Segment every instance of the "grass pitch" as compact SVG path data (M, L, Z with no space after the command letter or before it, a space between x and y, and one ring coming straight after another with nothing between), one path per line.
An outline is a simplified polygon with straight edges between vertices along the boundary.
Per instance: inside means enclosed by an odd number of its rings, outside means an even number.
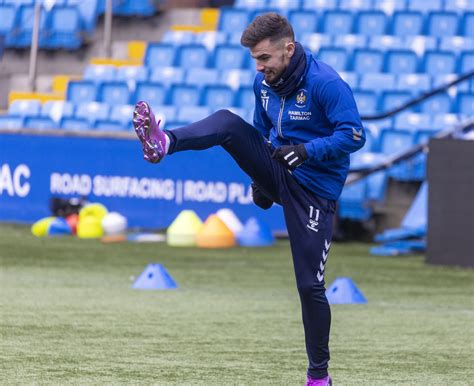
M25 226L0 225L0 383L5 384L127 384L304 385L306 364L299 302L295 286L288 242L279 242L276 247L261 249L237 248L225 251L169 248L162 244L125 244L105 245L95 240L86 241L73 238L36 239ZM330 283L338 276L350 276L369 299L368 305L340 305L332 307L331 370L336 385L391 385L398 384L437 385L472 384L474 377L474 270L426 266L422 257L384 258L370 256L365 244L336 244L332 247L325 280ZM164 265L180 286L177 291L143 291L130 289L132 282L150 262L158 262Z

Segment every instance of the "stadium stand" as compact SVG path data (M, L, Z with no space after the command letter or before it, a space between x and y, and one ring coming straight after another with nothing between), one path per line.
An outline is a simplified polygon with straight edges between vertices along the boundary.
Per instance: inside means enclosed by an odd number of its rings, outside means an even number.
M87 130L130 131L132 106L139 100L147 100L169 129L191 122L221 108L229 108L251 122L254 104L253 85L255 66L247 50L240 46L241 32L256 15L274 8L287 16L294 26L297 39L319 59L334 67L352 88L360 113L365 116L388 112L474 69L474 2L458 0L294 0L237 0L233 7L221 7L216 30L168 30L160 40L133 46L136 53L129 57L138 60L137 65L88 64L82 80L69 80L65 102L28 103L13 102L7 114L0 116L0 129L58 127L67 130ZM382 119L365 121L367 132L367 145L352 161L354 165L370 164L424 142L440 130L457 124L474 111L474 83L471 79L434 96L397 114ZM76 49L86 33L92 33L103 10L103 1L89 0L90 6L79 0L66 0L43 16L40 43L43 47ZM371 202L384 202L388 179L403 181L420 181L424 179L426 155L421 153L414 159L373 175L345 189L341 198L340 217L364 221L373 215ZM26 46L31 38L31 22L22 22L32 10L31 3L21 4L9 1L0 2L0 35L6 35L6 46ZM117 15L150 15L154 10L148 1L121 1L114 9Z

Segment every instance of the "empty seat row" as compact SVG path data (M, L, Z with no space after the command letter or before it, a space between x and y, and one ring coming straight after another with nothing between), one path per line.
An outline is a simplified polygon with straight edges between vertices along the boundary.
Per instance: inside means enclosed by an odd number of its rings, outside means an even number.
M287 10L298 9L312 10L315 9L347 9L358 10L362 9L367 10L376 9L384 11L389 14L395 10L414 10L423 12L436 11L454 11L459 12L474 11L474 3L469 0L373 0L236 0L234 6L240 8L251 10L265 8L279 9L283 11Z
M379 98L376 92L355 89L353 92L360 114L365 115L371 115L380 112L387 112L402 106L413 99L413 95L407 91L384 91ZM430 98L411 108L410 111L415 112L419 112L429 114L440 114L457 113L465 115L471 115L474 110L474 94L460 92L456 98L452 98L448 93L440 93Z
M67 95L67 100L77 103L97 101L117 105L135 103L140 100L144 100L154 105L160 105L167 104L179 106L185 105L190 106L208 106L212 108L216 108L233 106L249 108L254 106L254 98L253 87L249 86L242 86L236 91L229 87L224 85L210 85L203 88L187 84L178 84L167 86L161 83L143 82L138 82L135 91L132 93L125 82L104 82L97 86L93 81L71 81L68 86Z
M472 36L472 28L474 21L474 12L468 12L461 14L450 11L433 11L426 14L419 11L399 10L390 15L380 10L353 10L341 9L320 11L316 8L312 10L291 10L287 16L295 31L296 36L300 36L306 32L318 32L329 35L356 34L368 36L389 34L387 35L403 36L424 35L437 37L452 36ZM218 30L230 33L237 32L242 32L257 15L270 11L272 9L264 9L251 11L237 8L222 8L220 16Z

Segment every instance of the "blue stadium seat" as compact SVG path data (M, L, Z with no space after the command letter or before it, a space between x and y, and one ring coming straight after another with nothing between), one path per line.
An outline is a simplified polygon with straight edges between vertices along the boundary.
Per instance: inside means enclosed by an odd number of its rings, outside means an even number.
M217 110L221 108L228 108L234 106L235 95L233 90L229 87L221 85L212 85L204 88L202 98L201 105L210 107L213 110Z
M440 75L436 75L431 77L432 81L432 88L438 88L442 86L445 86L457 79L459 75L455 74L442 74ZM467 82L462 82L448 89L448 92L454 94L461 91L470 91L470 82L466 81Z
M128 131L128 128L124 127L121 122L114 120L102 119L100 119L96 121L94 125L94 129L100 131Z
M28 47L31 45L34 15L34 4L22 4L17 7L17 15L14 29L12 32L10 41L12 46L20 48ZM39 33L39 47L45 47L45 41L48 31L47 16L46 12L43 8L41 11Z
M374 201L381 202L384 200L388 182L388 176L387 172L383 170L372 174L367 177L367 199Z
M375 92L371 91L358 90L354 90L353 94L360 114L368 115L373 114L377 111L377 96Z
M106 81L111 81L115 80L116 76L116 67L111 65L106 65L88 64L85 69L83 79L93 81L99 83Z
M427 129L431 127L431 117L429 114L425 114L406 112L402 112L395 117L394 122L394 128L400 130L408 130L416 132L420 129Z
M339 4L337 8L345 10L347 9L352 11L355 12L362 10L371 10L373 5L371 0L339 0Z
M380 136L380 146L382 154L391 155L407 150L414 144L414 133L410 131L404 130L388 129L390 130L382 130Z
M173 120L165 123L165 126L162 126L167 129L165 130L169 130L171 131L177 128L179 128L189 124L191 122L185 122L174 120Z
M144 81L148 79L148 68L141 66L122 66L117 68L115 78L115 80L121 81L125 81L129 84L129 88L132 82L135 87L135 82L140 81Z
M161 43L148 43L145 55L144 62L147 67L169 67L173 66L175 62L176 50L176 46L171 44Z
M427 1L425 0L409 0L408 3L408 9L414 11L419 11L423 13L427 13L431 11L441 11L443 8L443 0L431 0Z
M151 70L150 78L150 82L161 83L166 86L183 83L185 78L185 71L183 68L175 67L156 67Z
M421 103L421 113L433 114L450 113L452 110L452 102L450 96L446 93L442 93L434 96Z
M200 44L206 47L210 51L214 50L215 46L219 44L223 44L227 42L227 33L220 31L208 31L195 34L195 43ZM239 35L239 39L238 44L240 44L240 32Z
M121 127L126 128L133 129L132 122L134 107L134 105L112 105L110 113L110 119L111 119L120 123Z
M8 111L8 115L27 116L36 116L40 115L41 107L41 103L37 100L26 100L28 99L23 100L17 99L19 100L13 100L10 105Z
M236 107L238 107L246 109L254 109L255 107L255 96L253 88L253 86L244 86L239 88L237 92L236 99Z
M429 51L425 53L424 64L423 72L431 75L450 74L456 72L456 57L454 53L445 51Z
M130 103L130 92L127 83L122 81L114 81L110 82L104 82L99 86L98 93L98 101L106 103L112 105L124 105Z
M356 18L355 27L355 32L365 36L369 36L384 35L387 29L387 18L386 14L382 11L372 10L366 11L359 11Z
M439 38L447 36L453 36L457 35L459 23L458 17L456 13L452 12L441 11L439 12L432 12L428 15L427 26L426 34L432 36Z
M362 90L369 90L377 92L387 90L391 90L395 88L395 83L396 79L394 74L384 73L367 73L361 75L361 78L359 86Z
M341 48L336 48L324 47L319 50L317 55L318 59L326 63L332 67L337 71L345 71L347 67L348 58L347 57L347 53L345 49Z
M381 50L385 51L389 49L395 50L406 49L406 44L402 37L397 36L385 35L380 36L372 36L369 41L368 48Z
M36 129L40 130L49 129L55 129L59 127L59 125L51 119L47 117L42 117L38 116L30 117L26 116L25 119L24 124L25 128Z
M366 49L355 49L352 62L353 64L353 70L357 73L362 74L370 72L381 72L383 68L384 60L384 56L382 52L378 50Z
M45 45L49 48L57 49L58 48L62 48L71 50L78 49L82 44L82 38L81 34L82 28L81 16L76 6L54 6L50 12L50 32L45 39Z
M187 70L184 83L197 86L214 85L218 84L219 74L218 70L214 68L191 68Z
M235 90L242 86L252 86L254 81L255 76L255 72L250 70L244 69L233 69L229 70L219 71L220 77L219 83L226 85L230 87Z
M303 0L302 4L302 8L306 10L321 10L336 9L337 7L337 0Z
M363 221L369 219L372 213L370 207L366 204L367 190L367 179L363 179L357 182L344 186L344 187L339 200L338 214L340 218L344 218L349 219Z
M328 47L332 45L332 38L328 35L316 33L305 33L301 38L300 43L307 49L318 55L320 48L324 47Z
M418 58L416 54L412 51L408 50L390 50L386 53L385 60L385 72L396 74L416 73L418 69Z
M305 33L312 33L317 31L318 25L318 15L315 11L311 10L293 10L288 14L288 19L292 26L294 31L296 40L300 41L302 37Z
M177 106L167 105L160 105L158 106L154 106L152 107L155 114L156 119L158 120L162 120L163 127L167 126L167 123L172 121L176 121L177 119L177 112L178 108Z
M236 45L217 45L214 52L214 57L212 58L213 66L214 67L220 70L245 68L246 60L248 52L240 46Z
M339 72L339 74L344 81L353 89L358 87L359 85L359 75L353 72L346 72L343 71Z
M459 123L459 118L457 114L447 114L441 113L443 114L436 114L432 116L432 121L430 126L428 127L432 130L436 131L441 130L455 126Z
M267 4L267 0L236 0L234 6L234 7L239 8L251 9L264 8Z
M211 108L207 106L181 106L178 110L177 119L182 122L194 122L203 119L211 114Z
M437 49L438 45L438 38L431 36L408 36L404 38L405 48L410 50L416 53L420 58L424 55L425 51Z
M390 16L396 11L406 10L406 0L376 0L374 3L374 9L378 10L382 10L386 14Z
M459 70L457 70L461 73L466 73L474 70L474 50L472 51L468 51L461 53L459 63Z
M172 85L170 91L170 95L169 104L179 106L195 106L199 105L200 99L200 92L198 87L189 85Z
M93 127L97 120L104 120L109 118L110 106L104 103L96 102L87 102L83 103L79 103L76 108L75 114L75 118L81 118L86 119Z
M197 44L188 44L178 47L176 62L175 64L179 67L186 69L197 68L205 68L208 64L208 60L209 54L207 50L203 45Z
M83 118L67 117L65 117L61 119L60 123L60 127L63 129L67 130L82 131L86 131L93 130L93 125L91 125L87 119Z
M399 90L410 90L416 93L427 92L431 87L431 77L426 74L399 74L397 78L397 84L396 88Z
M12 4L16 6L18 6L24 4L30 5L34 4L34 0L4 0L2 1L6 4Z
M21 129L25 127L24 124L24 117L15 115L5 115L1 114L0 117L0 129Z
M408 36L421 35L423 30L423 16L421 12L411 11L397 11L393 14L391 31L393 35L402 36Z
M394 109L400 107L413 98L411 92L407 91L400 91L393 90L389 91L383 91L380 101L380 110L384 111L389 111Z
M356 49L361 49L367 47L367 37L362 35L349 34L351 35L338 35L334 37L333 47L342 48L346 49L346 50L349 55Z
M372 145L372 151L379 151L380 146L379 141L379 134L382 129L389 129L393 127L393 118L390 117L376 120L372 120L364 122L364 127L372 133L374 138L374 142Z
M6 45L8 46L12 45L12 38L11 34L13 33L16 20L16 7L12 4L0 4L0 35L6 36Z
M89 81L85 80L86 81L69 81L67 91L67 100L75 104L83 102L88 102L95 101L97 96L97 86L93 81Z
M469 11L474 11L474 2L467 0L445 0L445 4L444 8L446 11L459 12L463 14Z
M460 36L447 36L440 38L439 49L442 51L450 51L458 53L464 51L474 51L474 38L472 37L469 38Z
M152 16L156 11L154 4L152 0L122 0L119 2L115 2L113 7L113 11L114 15L127 16Z
M246 28L250 22L250 13L245 9L229 8L225 7L221 9L220 14L218 30L223 32L230 33L241 32L246 29Z
M58 124L63 117L72 117L74 114L74 106L72 102L66 101L47 101L43 104L41 112L41 116L50 118L51 119Z
M466 12L463 17L461 28L462 32L462 35L466 37L472 37L472 31L474 31L474 12Z
M82 20L82 25L85 31L91 33L95 30L99 14L99 0L67 0L67 4L77 6Z
M322 24L322 32L326 34L332 35L351 34L353 27L353 15L350 11L342 10L329 10L324 13Z
M474 111L474 93L461 92L457 94L456 105L456 111L460 114L468 116L472 116Z
M138 82L137 85L134 97L131 99L132 104L136 103L139 101L147 101L151 106L164 104L167 94L167 90L164 85L160 83L146 82Z
M163 36L161 40L162 43L171 44L178 46L181 45L186 44L190 44L195 42L195 35L193 32L189 31L179 31L167 30Z
M285 11L290 10L299 9L301 5L301 0L267 0L266 5L267 6L271 8L277 8Z

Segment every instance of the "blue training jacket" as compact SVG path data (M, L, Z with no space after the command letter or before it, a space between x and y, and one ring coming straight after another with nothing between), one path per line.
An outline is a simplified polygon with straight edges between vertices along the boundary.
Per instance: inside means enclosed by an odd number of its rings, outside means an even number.
M267 84L262 73L257 74L254 82L255 102L254 125L272 144L274 148L284 145L304 143L309 159L292 172L298 182L320 197L333 200L337 200L341 193L349 168L349 154L361 148L365 142L365 134L351 89L330 66L314 58L310 52L306 52L306 66L304 78L296 91L286 97L279 97Z

